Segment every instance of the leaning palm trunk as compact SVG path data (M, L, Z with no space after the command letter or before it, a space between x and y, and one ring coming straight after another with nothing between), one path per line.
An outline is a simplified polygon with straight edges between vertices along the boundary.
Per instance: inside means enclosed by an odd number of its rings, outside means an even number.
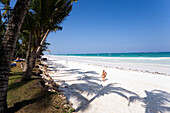
M36 51L36 56L32 57L34 58L33 65L33 69L35 65L35 62L38 55L39 57L39 54L40 50L46 39L50 31L49 29L48 29L42 39L39 46L38 47Z
M27 69L26 70L22 78L22 80L29 80L31 78L33 69L34 68L36 59L39 53L40 49L42 45L46 39L50 31L48 29L47 31L42 39L40 43L40 47L39 45L36 50L35 48L31 54L30 61L27 61L30 59L26 59L26 63L27 65L26 66L28 67L24 67ZM28 62L30 63L27 63Z
M36 48L34 48L32 52L31 51L31 42L28 44L30 44L30 48L29 48L27 53L28 57L26 60L26 67L27 65L25 73L23 74L22 79L24 81L30 80L32 75L33 67L33 63L36 56ZM37 40L35 43L35 47L37 45ZM31 40L33 38L31 35Z
M7 111L7 100L6 102L7 96L8 81L9 75L10 67L12 59L14 52L15 46L17 41L18 33L19 32L26 14L29 2L29 0L18 0L13 11L13 13L11 17L10 21L8 25L7 30L5 34L4 39L0 48L0 82L0 113L6 113Z
M34 57L33 67L34 65L35 67L35 62L37 57L39 54L40 50L46 39L50 31L49 29L48 29L42 39L39 46L38 47L36 51L36 57Z
M33 55L34 60L33 58L33 67L34 69L36 59L39 54L40 50L46 39L50 31L49 29L48 29L42 39L36 51L36 53L34 57Z
M40 43L40 45L37 49L36 53L38 54L40 50L40 49L45 41L50 31L49 29L48 29Z
M27 66L27 68L25 72L22 77L22 80L25 81L30 80L32 75L33 67L34 62L33 64L34 60L35 58L36 60L36 53L34 50L31 54L30 60Z
M35 67L35 62L37 57L39 54L40 50L46 39L50 31L49 29L48 29L42 39L36 51L36 57L34 57L33 67L34 65Z

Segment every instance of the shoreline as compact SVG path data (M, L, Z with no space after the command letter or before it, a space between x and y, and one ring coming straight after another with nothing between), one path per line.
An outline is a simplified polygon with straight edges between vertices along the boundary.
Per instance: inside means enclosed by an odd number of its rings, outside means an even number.
M106 61L100 60L100 58L102 59L106 59L104 58L106 57L92 57L76 56L61 56L49 55L45 55L45 57L48 57L53 59L57 58L61 60L65 60L70 62L74 62L83 63L91 65L100 66L111 68L120 69L120 70L133 71L146 73L157 74L161 75L170 76L170 72L169 67L170 69L170 63L169 65L153 64L138 63L134 62L123 62L115 61L117 62ZM118 59L137 59L135 58L117 58L116 60ZM164 59L168 59L170 62L170 58L161 58ZM159 58L154 58L154 60L159 60ZM112 57L111 59L115 59ZM145 58L143 59L147 59L149 58ZM108 59L109 59L111 58L105 58ZM95 60L93 59L95 58ZM97 58L98 60L96 60Z

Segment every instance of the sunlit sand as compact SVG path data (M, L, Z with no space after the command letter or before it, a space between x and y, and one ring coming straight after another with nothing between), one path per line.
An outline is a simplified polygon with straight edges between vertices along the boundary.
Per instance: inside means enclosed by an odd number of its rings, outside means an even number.
M136 71L128 70L120 68L115 68L110 66L102 65L98 65L96 61L92 63L87 61L82 63L77 57L77 60L73 61L64 58L53 56L44 56L48 58L47 64L48 64L51 71L50 75L54 80L60 84L60 89L63 90L69 101L73 102L73 106L77 112L84 113L160 113L158 112L166 113L170 112L170 76L166 75L163 75L155 73L151 73ZM105 83L102 80L102 70L106 70L107 74Z

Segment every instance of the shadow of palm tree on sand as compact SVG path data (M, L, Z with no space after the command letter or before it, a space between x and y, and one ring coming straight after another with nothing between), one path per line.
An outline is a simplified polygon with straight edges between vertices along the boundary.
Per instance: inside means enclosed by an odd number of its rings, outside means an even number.
M145 113L161 113L170 112L170 93L164 91L158 90L151 90L153 91L148 92L150 91L145 91L146 95L146 97L133 96L129 97L129 104L128 104L130 107L130 103L137 101L140 101L144 104L142 105L145 109ZM165 106L165 104L168 105L169 103L169 106Z

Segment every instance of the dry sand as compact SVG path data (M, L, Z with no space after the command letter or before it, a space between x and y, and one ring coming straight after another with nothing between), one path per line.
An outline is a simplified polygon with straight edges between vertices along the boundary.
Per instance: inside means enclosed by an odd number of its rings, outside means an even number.
M53 74L50 74L51 77L61 85L60 89L65 90L64 94L67 96L68 100L72 102L74 107L78 113L170 113L170 76L148 73L131 71L129 70L122 70L105 66L95 64L80 62L66 60L56 59L50 58L49 56L45 56L48 57L48 61L46 62L49 66L49 68ZM103 83L101 76L102 70L106 70L107 74L107 80Z

